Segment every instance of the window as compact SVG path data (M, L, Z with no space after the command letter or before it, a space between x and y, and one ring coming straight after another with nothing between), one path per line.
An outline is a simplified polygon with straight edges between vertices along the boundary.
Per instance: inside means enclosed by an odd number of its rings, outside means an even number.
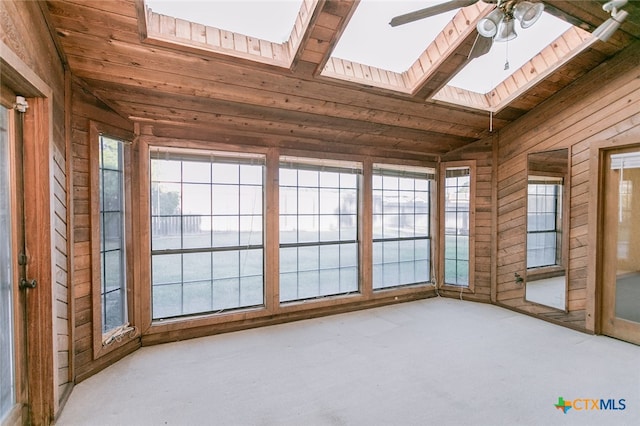
M127 278L126 273L125 207L123 142L100 134L99 141L99 188L100 248L101 284L102 332L106 333L122 325L127 322L126 283Z
M470 231L471 227L470 220L470 202L472 198L471 189L471 168L467 166L460 167L449 167L445 169L444 213L444 284L468 287L470 286Z
M9 117L8 110L0 104L0 339L1 343L0 350L0 423L15 404L14 340L13 329L14 320L13 311L13 285L14 280L13 271L12 239L11 194L8 125Z
M539 176L529 176L528 187L527 222L527 268L533 268L557 265L561 264L562 218L562 200L563 182L562 178Z
M213 152L201 152L157 149L151 153L151 242L152 276L152 318L158 319L264 305L263 193L264 156Z
M359 290L358 247L358 187L362 169L360 164L340 161L326 161L286 157L281 157L279 178L280 210L280 301L285 302L355 292Z
M378 289L431 281L431 255L431 191L435 173L430 169L414 167L396 167L373 164L373 288Z

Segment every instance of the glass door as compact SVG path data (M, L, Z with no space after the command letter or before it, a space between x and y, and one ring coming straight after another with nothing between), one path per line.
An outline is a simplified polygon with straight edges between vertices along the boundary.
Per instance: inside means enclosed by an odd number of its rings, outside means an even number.
M603 315L602 330L605 334L631 342L640 344L640 217L638 213L640 209L640 147L608 152L605 157L602 245L603 250L602 263Z
M24 264L19 253L24 253L24 236L22 196L22 136L21 117L11 109L6 101L6 90L3 86L2 104L0 102L0 424L20 424L26 422L25 409L28 398L27 394L25 320L25 293L20 291L19 281L24 272Z

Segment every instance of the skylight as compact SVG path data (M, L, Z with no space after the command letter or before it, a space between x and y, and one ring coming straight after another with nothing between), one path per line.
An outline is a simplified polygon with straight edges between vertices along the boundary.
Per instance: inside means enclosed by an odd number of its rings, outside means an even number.
M215 1L207 0L186 1L170 0L145 0L145 4L157 13L212 27L217 28L276 43L283 43L287 41L302 5L303 0L219 0Z
M393 17L444 2L446 0L432 1L397 1L361 0L347 27L333 51L332 57L343 59L386 70L401 73L409 69L416 60L443 29L455 14L455 10L429 18L396 27L390 27L389 22Z
M568 61L593 41L591 34L545 12L536 23L526 30L516 26L517 38L508 42L495 42L490 52L470 62L443 87L444 80L438 80L451 71L444 65L450 55L458 55L453 62L461 65L460 58L464 51L457 50L461 43L469 43L477 36L476 24L496 6L479 0L464 8L454 10L395 27L388 25L393 17L436 5L445 1L398 1L362 0L358 6L321 73L323 76L349 81L368 86L484 110L498 111L549 73Z
M516 26L517 38L508 42L494 43L489 53L473 60L450 81L448 85L474 92L484 94L490 91L530 60L572 26L568 23L545 12L534 25L526 29Z

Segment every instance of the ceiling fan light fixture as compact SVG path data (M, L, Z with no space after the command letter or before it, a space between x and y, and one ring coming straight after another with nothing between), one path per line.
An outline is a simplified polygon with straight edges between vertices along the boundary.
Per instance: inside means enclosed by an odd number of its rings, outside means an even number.
M524 29L528 28L534 24L538 20L542 14L544 10L544 3L534 3L527 1L522 1L515 5L513 12L515 18L520 21L520 26Z
M497 29L497 33L494 39L495 42L504 42L512 40L517 37L517 33L515 31L515 20L512 18L505 17L499 24Z
M479 21L477 25L477 29L478 33L484 37L493 37L497 34L499 25L502 21L505 16L503 12L498 8L496 8L484 18Z
M593 31L593 36L602 41L605 42L613 35L620 26L623 21L627 18L628 12L620 9L617 13L610 18Z

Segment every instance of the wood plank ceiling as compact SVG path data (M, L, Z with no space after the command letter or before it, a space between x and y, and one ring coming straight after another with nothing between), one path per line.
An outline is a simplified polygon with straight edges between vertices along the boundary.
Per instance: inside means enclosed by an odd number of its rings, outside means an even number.
M46 1L45 14L60 50L61 55L74 76L92 93L124 117L143 123L151 123L157 135L329 151L335 151L404 157L431 158L459 148L489 135L489 112L448 105L425 98L425 93L443 85L464 63L476 33L469 35L441 61L416 93L404 93L321 76L333 48L358 5L357 1L307 1L314 6L309 12L307 30L295 40L299 45L288 68L183 46L146 41L146 27L139 17L146 14L141 0L82 1L78 0ZM640 6L632 2L624 8L631 14L618 32L607 42L596 42L515 99L493 116L493 129L498 130L537 106L558 91L620 51L640 36ZM554 7L595 28L608 18L600 1L549 1Z

